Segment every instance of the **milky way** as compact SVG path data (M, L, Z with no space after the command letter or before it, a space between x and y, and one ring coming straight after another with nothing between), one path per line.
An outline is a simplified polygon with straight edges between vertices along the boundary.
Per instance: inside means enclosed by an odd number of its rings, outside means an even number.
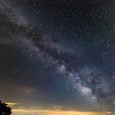
M44 5L45 3L39 2L38 4L42 4L40 8L41 14L33 14L33 17L39 15L38 18L42 14L46 15L46 16L42 23L40 19L32 19L31 12L26 15L27 11L20 7L22 4L34 12L38 12L37 2L34 7L31 4L31 8L28 1L20 3L16 2L12 3L8 0L0 0L0 14L2 18L0 20L3 24L0 28L1 33L0 44L4 44L6 43L19 50L23 56L27 54L26 58L32 62L34 62L31 65L33 69L31 73L32 74L30 78L24 78L22 73L22 80L24 84L28 84L27 81L31 82L29 86L32 87L34 86L35 90L43 90L48 96L54 92L56 96L56 100L61 101L62 97L66 95L65 100L62 101L62 105L60 101L58 106L62 106L66 107L66 103L69 103L69 106L75 108L83 110L94 110L94 111L106 109L112 111L115 106L115 65L115 51L114 28L114 24L110 27L107 25L113 23L113 12L110 13L109 10L115 10L105 3L109 2L108 1L98 2L95 0L91 2L87 1L99 9L95 10L93 8L91 12L88 8L87 11L90 13L85 16L81 16L85 11L81 8L86 6L80 2L74 2L80 4L77 10L82 12L78 12L76 16L69 16L72 18L67 18L67 14L63 10L64 16L59 18L60 24L58 26L54 23L56 21L59 23L55 18L53 18L55 21L52 23L47 23L48 17L50 21L53 15L52 12L57 15L55 16L62 15L60 11L56 12L59 7L58 5L53 7L56 3L51 2L54 5L51 5L51 9L46 7L43 11ZM36 66L40 66L37 69L45 73L47 77L42 79L43 73L39 77L39 72L34 73L34 69ZM76 18L76 23L70 23L70 26L65 20L65 26L61 26L64 19L75 21ZM56 105L55 99L53 100L54 96L51 100L51 103L47 100L45 105L52 104ZM39 93L36 91L31 100L34 99L34 95L37 95L39 98ZM74 3L67 2L71 7ZM66 8L61 4L64 4L59 2L62 8ZM99 11L102 4L102 12ZM74 38L70 33L74 32ZM70 29L75 27L73 26L76 25L76 29ZM28 2L28 7L24 5ZM53 26L55 30L50 30ZM50 7L50 1L47 3ZM3 37L7 39L3 41ZM25 73L30 71L27 69ZM38 65L33 65L38 62ZM36 96L36 100L40 101L39 100ZM57 26L57 33L55 27ZM73 13L75 6L73 7ZM27 19L29 15L30 19ZM80 19L80 25L78 23ZM25 64L25 67L29 66ZM89 17L91 19L86 19ZM59 32L61 34L58 36ZM33 85L35 80L35 85ZM90 107L85 107L88 105ZM33 3L32 1L29 3ZM46 11L48 11L48 15ZM41 24L42 26L38 26ZM100 22L103 21L103 23Z

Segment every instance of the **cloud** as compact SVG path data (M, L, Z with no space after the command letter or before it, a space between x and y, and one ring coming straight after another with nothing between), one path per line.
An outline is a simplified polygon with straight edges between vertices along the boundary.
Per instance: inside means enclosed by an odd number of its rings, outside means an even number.
M9 105L10 106L14 106L18 104L16 103L7 102L5 103Z

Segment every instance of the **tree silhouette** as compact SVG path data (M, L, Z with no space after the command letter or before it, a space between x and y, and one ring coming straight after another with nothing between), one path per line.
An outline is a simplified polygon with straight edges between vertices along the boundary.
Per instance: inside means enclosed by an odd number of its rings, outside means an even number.
M6 105L8 104L2 103L0 100L0 115L11 115L11 108L8 106Z

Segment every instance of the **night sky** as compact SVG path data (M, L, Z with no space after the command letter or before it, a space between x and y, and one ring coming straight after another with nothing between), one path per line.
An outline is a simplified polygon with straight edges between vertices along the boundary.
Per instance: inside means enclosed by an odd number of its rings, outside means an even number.
M40 108L45 109L52 110L56 109L77 111L84 112L90 111L91 112L103 112L113 115L115 106L115 0L0 0L0 98L1 100L12 104L15 103L14 109ZM41 113L37 115L50 115ZM95 115L93 114L85 114L88 115ZM55 114L58 115L63 115L61 114Z

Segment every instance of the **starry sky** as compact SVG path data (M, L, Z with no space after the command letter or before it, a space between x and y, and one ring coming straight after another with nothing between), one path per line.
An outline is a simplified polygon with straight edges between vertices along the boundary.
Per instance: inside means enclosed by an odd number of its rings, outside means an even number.
M0 99L10 104L14 108L14 112L16 115L25 114L25 112L29 115L34 112L38 115L54 115L52 114L61 115L83 115L83 111L87 115L101 115L101 112L106 112L103 114L109 114L113 115L115 106L115 0L11 0L0 0ZM71 113L66 113L67 110ZM73 113L77 111L80 113Z

